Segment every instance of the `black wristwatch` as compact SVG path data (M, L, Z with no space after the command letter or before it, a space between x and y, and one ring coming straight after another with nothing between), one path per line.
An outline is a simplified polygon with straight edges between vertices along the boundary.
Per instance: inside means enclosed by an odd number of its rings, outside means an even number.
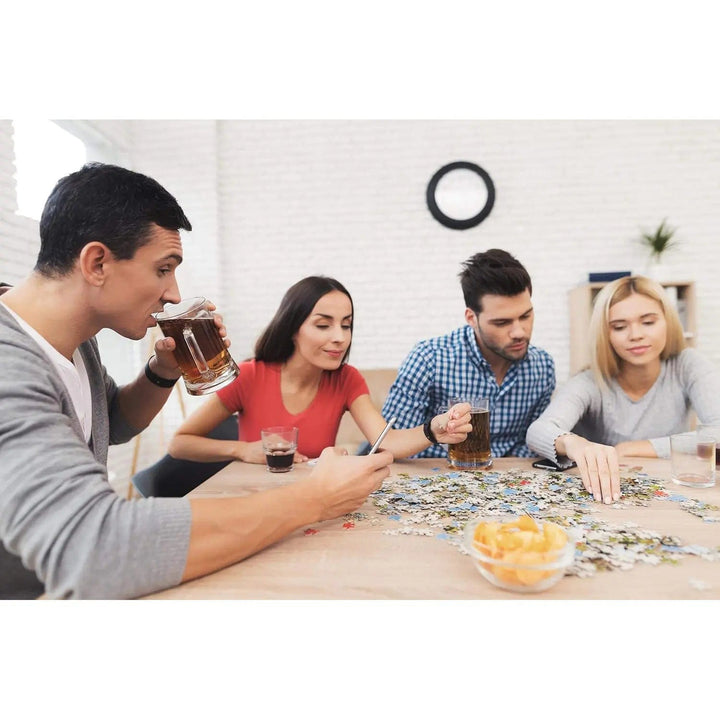
M426 437L432 444L436 445L441 444L437 440L431 428L431 423L434 418L430 418L424 423L423 427L423 431Z
M154 355L147 361L145 368L145 375L150 382L159 387L164 388L172 388L176 383L179 378L169 379L161 377L154 373L150 367L150 361Z

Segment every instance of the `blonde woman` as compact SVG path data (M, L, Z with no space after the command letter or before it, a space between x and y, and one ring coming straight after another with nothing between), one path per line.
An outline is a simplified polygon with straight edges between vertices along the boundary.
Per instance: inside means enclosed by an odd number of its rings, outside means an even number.
M603 288L596 298L590 324L591 348L591 368L571 378L557 393L546 410L528 429L527 442L530 449L563 465L576 462L586 489L599 501L610 503L620 498L618 455L669 458L670 452L669 435L689 430L688 411L693 408L701 423L720 424L720 373L715 365L695 350L685 346L682 328L677 312L658 283L641 276L630 276L614 281Z

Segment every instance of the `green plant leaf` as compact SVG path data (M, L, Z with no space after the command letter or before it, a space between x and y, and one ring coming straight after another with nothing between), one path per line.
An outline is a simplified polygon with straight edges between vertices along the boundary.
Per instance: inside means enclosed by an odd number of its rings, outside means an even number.
M677 241L672 240L677 228L670 227L666 223L667 219L664 219L653 233L642 233L641 242L649 248L653 257L659 257L669 249L677 245Z

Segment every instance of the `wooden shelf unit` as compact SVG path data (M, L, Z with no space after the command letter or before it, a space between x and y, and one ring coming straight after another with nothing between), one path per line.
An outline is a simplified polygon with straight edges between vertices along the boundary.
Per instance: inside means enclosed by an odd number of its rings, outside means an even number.
M572 288L569 293L570 325L570 372L571 376L584 369L590 366L590 349L589 326L594 302L597 294L608 282L591 282ZM696 344L696 306L695 283L691 281L663 281L659 283L667 290L670 297L677 307L683 327L687 345L693 348Z

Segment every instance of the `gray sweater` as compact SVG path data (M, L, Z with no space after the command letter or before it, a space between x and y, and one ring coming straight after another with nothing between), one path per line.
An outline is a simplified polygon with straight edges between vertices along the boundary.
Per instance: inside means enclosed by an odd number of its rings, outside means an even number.
M126 442L136 433L119 414L116 385L102 366L96 342L91 340L80 346L92 391L93 423L90 447L84 442L82 429L63 381L41 348L27 335L0 302L0 541L0 555L7 552L20 558L24 567L36 574L51 598L130 598L176 585L181 581L189 544L191 517L189 500L182 498L157 498L128 501L118 496L108 484L106 465L108 444Z
M633 440L650 440L659 458L670 457L669 435L686 431L689 427L688 413L692 407L701 423L720 426L720 372L712 362L693 349L686 349L677 356L662 362L660 375L649 391L637 401L631 400L614 380L610 380L608 389L602 392L589 369L575 376L559 389L546 410L529 428L527 434L527 445L541 456L557 460L554 442L559 435L571 431L593 442L614 446L621 442Z

